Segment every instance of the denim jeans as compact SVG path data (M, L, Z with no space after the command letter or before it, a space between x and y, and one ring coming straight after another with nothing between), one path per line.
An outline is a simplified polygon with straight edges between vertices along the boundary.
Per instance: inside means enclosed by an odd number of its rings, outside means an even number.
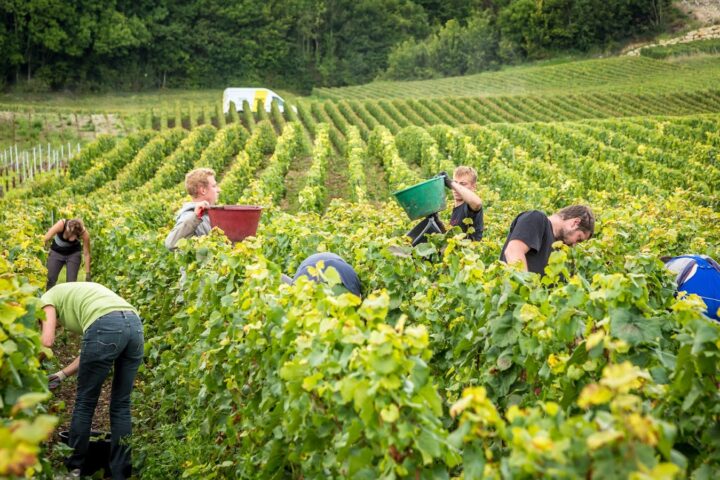
M131 474L131 463L130 450L123 440L131 434L130 397L137 371L142 361L144 349L143 327L140 319L135 313L128 311L115 311L98 318L83 335L78 376L76 401L73 412L69 437L69 446L75 450L65 462L69 470L82 468L87 454L93 416L100 394L102 385L114 366L110 407L111 441L111 451L110 466L113 479L129 478Z

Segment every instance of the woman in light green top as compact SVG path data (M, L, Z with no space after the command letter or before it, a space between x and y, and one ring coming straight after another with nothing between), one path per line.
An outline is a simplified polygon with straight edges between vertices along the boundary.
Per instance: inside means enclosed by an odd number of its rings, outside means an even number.
M100 284L88 282L73 282L56 285L46 292L41 298L46 317L42 330L41 343L48 348L54 344L56 327L59 323L68 331L82 336L81 354L69 365L49 377L50 387L54 388L68 376L78 374L76 402L73 412L69 438L69 444L74 453L65 461L68 469L76 473L82 474L89 443L91 423L103 383L114 366L110 407L111 449L110 467L113 479L122 479L131 477L130 451L123 439L131 434L130 396L137 371L142 362L144 345L142 322L133 306L113 292Z

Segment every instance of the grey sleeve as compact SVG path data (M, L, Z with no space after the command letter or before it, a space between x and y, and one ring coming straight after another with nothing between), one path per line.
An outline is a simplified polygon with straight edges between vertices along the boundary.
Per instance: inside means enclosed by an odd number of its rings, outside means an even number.
M201 220L198 225L195 231L196 235L200 236L209 234L212 228L209 216L207 213L204 213Z
M195 215L193 211L189 211L181 215L175 226L166 238L164 243L166 248L170 250L174 249L180 239L187 238L195 234L195 230L200 224L202 220Z

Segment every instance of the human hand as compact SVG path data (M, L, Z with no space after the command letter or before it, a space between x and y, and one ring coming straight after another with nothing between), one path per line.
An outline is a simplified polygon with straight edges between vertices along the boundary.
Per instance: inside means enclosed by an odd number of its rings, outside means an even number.
M203 215L205 210L210 206L209 202L205 201L200 201L196 206L194 211L195 215L199 218L202 218Z
M62 369L60 371L54 374L48 375L48 382L50 390L57 388L63 380L67 379L67 376Z
M85 281L87 282L91 282L91 274L88 270L85 275Z
M448 176L447 172L443 171L436 176L443 178L446 188L451 189L452 189L452 182L453 180Z

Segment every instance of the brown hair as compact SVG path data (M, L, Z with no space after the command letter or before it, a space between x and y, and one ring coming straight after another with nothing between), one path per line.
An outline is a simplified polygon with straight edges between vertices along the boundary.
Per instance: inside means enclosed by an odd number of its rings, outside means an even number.
M192 197L196 197L199 193L199 189L203 187L208 189L209 185L208 177L215 176L215 170L208 168L198 168L187 173L185 180L185 187L188 194Z
M81 219L70 219L65 222L65 229L68 233L77 237L81 236L85 230L84 224Z
M454 171L454 177L461 176L469 176L471 179L471 181L474 185L477 181L477 174L476 170L472 167L466 166L458 166Z
M589 207L582 205L572 205L564 208L555 213L562 219L565 220L579 218L580 222L578 226L579 229L587 233L592 237L594 233L595 223L595 218L593 212Z

